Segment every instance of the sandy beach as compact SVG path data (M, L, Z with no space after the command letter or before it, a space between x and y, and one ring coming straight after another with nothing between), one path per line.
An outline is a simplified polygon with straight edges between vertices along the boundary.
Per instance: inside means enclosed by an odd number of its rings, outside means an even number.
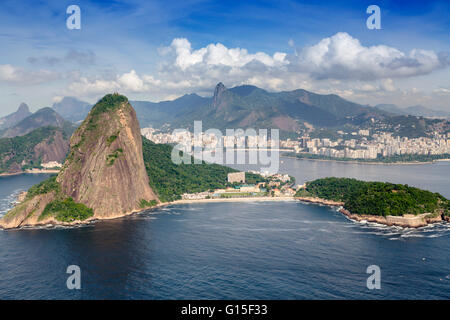
M168 204L183 204L195 203L218 202L254 202L277 201L294 201L295 199L294 197L290 197L284 196L286 197L258 197L226 198L207 199L189 200L178 200L167 203Z

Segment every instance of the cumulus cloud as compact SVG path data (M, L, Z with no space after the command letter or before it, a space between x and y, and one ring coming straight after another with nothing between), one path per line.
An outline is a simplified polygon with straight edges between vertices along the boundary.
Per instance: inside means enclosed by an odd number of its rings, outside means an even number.
M177 56L175 62L177 66L183 70L198 64L202 64L206 66L217 66L242 67L251 62L256 61L270 67L282 65L287 63L285 53L277 52L272 56L262 52L258 52L250 55L246 49L236 48L228 48L221 43L211 44L203 48L196 50L192 50L190 42L185 38L177 38L172 41L171 48L175 51Z
M137 92L147 91L149 89L147 85L144 82L137 74L135 70L132 70L128 73L126 73L118 77L118 82L122 88L126 91Z
M97 77L92 78L80 77L68 87L71 95L98 95L117 90L126 93L143 93L160 98L177 96L191 92L209 94L216 83L223 82L228 86L250 84L274 91L301 88L317 91L333 85L335 93L340 93L346 97L361 95L377 92L393 92L397 90L393 79L404 78L430 73L435 70L445 68L450 62L448 54L419 49L406 53L392 47L381 45L368 47L361 44L359 40L346 33L339 33L321 40L316 44L290 53L277 52L270 54L263 52L250 52L244 48L230 48L220 43L212 43L195 50L187 38L174 38L169 47L163 47L158 50L162 59L154 73L145 75L133 69L104 79ZM293 39L288 45L294 46Z
M111 80L93 79L89 79L85 77L81 77L80 79L70 84L68 88L68 92L73 93L78 96L95 96L99 94L106 93L113 91L117 91L117 90L121 89L117 81Z
M446 67L449 63L448 55L439 55L432 51L417 49L413 49L409 53L405 53L395 48L382 45L367 47L363 46L358 39L351 37L348 33L340 32L331 37L322 39L320 42L313 46L304 48L297 58L292 60L293 64L297 65L299 69L310 74L312 78L321 79L348 79L369 80L389 78L409 77L431 73L432 71Z

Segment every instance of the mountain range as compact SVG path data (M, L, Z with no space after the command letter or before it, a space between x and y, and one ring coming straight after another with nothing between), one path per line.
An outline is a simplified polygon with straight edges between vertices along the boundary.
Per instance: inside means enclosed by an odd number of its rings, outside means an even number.
M220 129L231 128L276 128L286 132L295 132L306 126L329 127L334 127L350 123L360 123L372 118L380 119L390 115L382 110L353 103L333 94L327 95L321 95L301 89L292 91L276 92L269 92L255 86L247 85L239 86L229 89L220 83L215 87L213 97L201 97L195 94L185 95L175 100L156 103L141 101L130 101L135 108L142 126L149 126L160 127L164 124L169 124L171 128L192 128L194 120L203 120L203 128L216 128Z
M136 109L139 120L143 127L149 126L166 129L185 128L192 130L195 120L202 120L203 131L209 128L216 128L222 130L229 128L275 128L280 130L281 139L297 137L299 133L309 132L312 137L335 138L336 131L353 132L362 129L370 129L374 132L387 131L399 136L404 136L412 138L429 135L436 131L447 132L450 128L450 121L436 120L396 113L369 106L361 105L344 99L334 94L323 95L300 89L291 91L275 92L269 92L255 86L247 85L238 86L228 89L221 82L215 87L213 97L201 97L195 94L185 95L175 100L156 103L140 101L130 101Z
M381 104L374 107L354 103L334 94L323 95L300 89L291 91L275 92L270 92L252 85L244 85L227 88L220 82L215 87L211 97L203 97L193 93L184 95L174 100L157 102L139 101L129 101L136 111L137 117L142 127L150 126L170 130L177 128L183 128L192 129L195 120L203 120L203 129L214 128L222 130L229 128L275 128L280 129L282 135L295 135L304 129L313 130L341 130L345 128L352 131L361 128L373 128L376 124L380 128L388 128L395 132L401 126L407 129L402 131L414 136L422 136L426 131L431 132L435 123L427 119L421 120L410 115L422 117L445 117L445 112L438 113L434 110L420 106L403 108L390 104ZM89 103L73 97L66 97L49 108L40 109L45 111L50 115L50 108L66 120L77 123L86 117L91 107ZM0 131L0 136L10 136L28 133L22 125L20 129L11 128ZM6 117L20 118L26 113L27 109L21 107L17 112ZM53 126L59 126L62 120L53 115ZM35 122L30 128L37 128ZM28 122L31 120L19 119Z
M448 112L441 110L434 109L419 105L403 108L399 107L394 104L380 104L375 106L375 108L392 113L398 115L409 115L426 117L431 118L446 118L450 119L450 112Z
M55 111L51 108L45 107L23 118L19 121L13 125L6 128L0 132L0 138L9 138L26 135L36 129L49 126L59 128L66 130L75 129L72 123L66 120ZM25 113L26 115L26 110L21 106L18 111L12 114L16 116L15 120L16 119L21 118ZM12 117L10 115L4 118ZM19 113L20 117L17 116Z

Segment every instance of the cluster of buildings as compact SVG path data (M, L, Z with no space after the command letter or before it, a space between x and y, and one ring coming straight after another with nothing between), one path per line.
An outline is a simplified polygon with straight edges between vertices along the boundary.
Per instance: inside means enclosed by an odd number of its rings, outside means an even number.
M231 148L238 147L256 148L277 147L277 141L271 139L266 135L263 134L251 136L247 135L240 135L222 136L222 142L215 134L211 133L202 132L199 134L195 134L185 130L177 132L167 133L163 133L153 128L141 128L141 134L150 140L156 143L162 143L167 144L174 143L189 147L201 147L207 149L214 149L221 146Z
M186 193L182 195L182 200L197 200L206 199L229 198L238 198L247 197L266 196L279 197L294 196L296 191L289 182L291 181L290 175L276 174L271 175L267 174L265 176L269 182L260 182L256 184L245 184L245 172L228 173L228 179L229 187L222 189L215 189L217 190L190 194ZM256 173L258 172L252 171L250 173Z
M49 161L51 162L43 163L42 162L41 166L46 169L62 168L62 164L58 162L54 161Z
M450 153L450 133L446 134L436 134L432 137L409 138L407 137L394 137L391 133L383 132L370 135L369 129L362 129L349 134L355 138L333 140L326 138L310 138L308 135L297 140L288 139L277 142L272 140L266 136L223 136L223 143L224 147L244 147L248 148L265 147L278 147L294 151L298 153L305 152L315 155L337 158L362 159L375 159L379 157L387 157L397 155L413 154L422 155L437 155ZM195 135L187 131L183 131L176 133L162 133L152 128L145 128L140 131L146 138L156 143L173 143L196 147L209 148L215 148L219 146L219 141L215 135L203 133L200 135ZM337 131L338 134L344 134L344 132Z
M395 137L390 133L381 133L370 136L368 130L360 130L358 135L363 137L359 139L338 139L334 141L329 139L311 139L307 137L302 138L298 147L294 147L296 152L307 152L311 154L323 156L339 158L362 159L375 159L378 157L387 157L397 155L413 154L422 155L437 155L450 153L450 135L436 135L432 138L426 137L415 138L399 137Z

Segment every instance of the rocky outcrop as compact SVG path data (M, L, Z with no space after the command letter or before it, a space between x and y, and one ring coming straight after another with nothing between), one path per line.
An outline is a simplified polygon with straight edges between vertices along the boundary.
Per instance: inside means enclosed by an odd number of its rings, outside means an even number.
M223 101L224 97L224 94L226 91L227 90L225 86L221 82L217 84L214 91L213 100L213 107L219 110L223 109L225 106L225 101Z
M428 213L417 215L389 216L383 217L385 216L366 215L352 214L347 210L342 208L338 211L345 215L349 218L356 221L364 221L378 223L390 226L397 226L405 228L417 228L425 226L429 224L434 223L442 222L443 220L441 215L435 215Z
M123 216L149 207L160 201L151 188L143 159L142 146L142 140L139 124L134 110L126 97L116 94L106 96L95 105L81 125L72 136L70 142L70 152L60 172L54 181L49 181L40 188L38 184L33 192L35 195L21 203L10 211L5 217L0 220L0 225L4 228L11 228L49 223L56 224L71 224L81 222L70 218L74 210L67 210L69 217L62 215L65 220L57 221L58 215L52 215L50 209L46 210L45 217L41 216L46 206L52 203L51 209L57 212L65 210L64 206L72 206L81 205L92 212L86 221L94 219L108 219Z
M444 221L444 220L449 221L448 217L442 217L441 215L428 213L417 215L406 214L402 216L390 216L368 215L354 214L342 207L346 204L343 202L335 201L314 197L295 197L295 199L306 202L336 207L340 207L338 211L350 219L359 222L364 221L382 224L390 226L398 226L406 228L416 228L425 226L432 223L436 223Z
M125 97L117 95L108 95L95 105L82 124L72 136L70 144L70 153L57 180L61 186L62 192L71 197L77 202L82 203L94 210L94 218L111 218L121 216L141 209L140 204L142 200L149 201L158 199L150 186L142 155L142 141L139 124L134 110Z
M295 199L300 200L306 202L331 206L343 206L344 204L344 202L335 201L329 200L324 199L315 197L295 197Z
M21 103L17 111L4 117L0 118L0 130L2 130L11 127L15 125L22 120L31 115L31 113L27 104L23 103Z
M69 149L69 141L67 137L66 139L61 131L58 130L54 132L53 136L38 144L34 148L35 153L34 157L36 160L40 158L42 163L54 161L62 163L66 156Z
M0 227L5 229L23 227L23 226L45 224L49 223L54 222L53 217L49 217L45 219L39 219L47 204L53 200L55 196L54 192L38 195L29 200L20 203L6 214L0 221Z

